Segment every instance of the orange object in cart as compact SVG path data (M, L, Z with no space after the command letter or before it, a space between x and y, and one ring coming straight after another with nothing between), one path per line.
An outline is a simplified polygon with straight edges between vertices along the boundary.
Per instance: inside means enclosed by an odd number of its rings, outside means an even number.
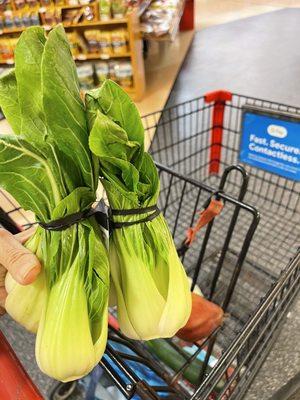
M0 330L0 400L42 400L43 396L39 392L37 388L33 383L19 361L13 350Z

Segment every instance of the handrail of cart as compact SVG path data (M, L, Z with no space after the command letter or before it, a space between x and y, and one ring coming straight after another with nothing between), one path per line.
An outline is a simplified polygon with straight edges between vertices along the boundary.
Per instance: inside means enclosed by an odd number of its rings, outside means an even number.
M259 305L257 309L253 314L252 318L247 323L236 339L223 354L218 363L214 368L210 375L205 379L195 392L191 398L191 400L202 399L207 399L207 397L210 393L214 384L219 381L226 371L229 364L232 363L247 340L260 323L273 301L280 293L285 284L300 264L300 249L299 249L296 256L290 262L286 268L282 272L279 278L266 295L263 300Z
M218 190L216 191L211 187L202 182L200 182L190 177L185 177L185 181L191 184L208 192L208 193L216 195L223 200L227 201L248 211L253 215L253 221L257 225L259 221L260 217L260 213L256 208L229 195L223 192L223 190ZM180 179L182 176L181 174L155 161L155 164L159 169L168 173Z

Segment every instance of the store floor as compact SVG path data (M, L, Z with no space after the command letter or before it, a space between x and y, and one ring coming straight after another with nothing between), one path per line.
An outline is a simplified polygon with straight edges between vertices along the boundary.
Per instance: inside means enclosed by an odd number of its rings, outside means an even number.
M195 0L196 8L196 30L199 30L209 26L225 23L244 18L269 12L288 7L300 7L300 0L224 0Z
M300 25L300 8L289 8L271 12L256 16L242 19L229 23L213 26L196 32L191 48L171 93L168 105L172 105L204 94L208 91L219 89L226 89L233 92L294 105L300 105L300 49L299 45Z

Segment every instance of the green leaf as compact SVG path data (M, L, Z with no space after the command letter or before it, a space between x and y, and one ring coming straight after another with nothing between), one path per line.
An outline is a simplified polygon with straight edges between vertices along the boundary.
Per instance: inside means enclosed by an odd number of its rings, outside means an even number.
M32 144L36 143L43 147L47 133L43 108L43 95L41 77L41 65L42 57L46 40L44 29L40 27L31 27L21 34L15 52L15 71L20 109L21 113L21 132Z
M71 55L69 44L62 26L58 26L50 32L46 43L41 65L42 73L43 105L45 112L46 123L49 129L49 134L55 141L59 142L59 147L60 151L69 156L72 164L74 164L69 167L74 168L74 173L81 178L79 182L76 182L77 186L86 186L90 187L94 190L97 184L95 177L97 175L88 146L88 136L86 119L84 106L80 96L76 67Z
M129 140L138 142L143 149L144 145L144 128L138 111L134 103L124 90L123 90L114 82L110 80L106 80L100 88L87 92L86 97L87 108L91 112L99 110L122 128L127 134ZM92 116L89 121L92 121Z
M31 146L24 140L8 135L0 135L0 185L11 194L12 194L22 207L26 210L30 210L34 212L40 220L46 221L51 218L51 212L60 200L60 194L53 175L46 161L41 154L37 153L36 149Z
M21 132L21 113L19 103L17 87L17 83L15 75L15 70L13 69L4 73L0 78L0 104L1 108L13 130L16 135L19 135Z

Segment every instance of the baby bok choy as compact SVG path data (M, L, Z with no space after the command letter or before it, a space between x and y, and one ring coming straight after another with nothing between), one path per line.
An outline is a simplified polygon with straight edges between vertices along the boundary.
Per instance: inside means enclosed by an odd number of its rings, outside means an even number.
M92 152L100 159L100 174L112 210L114 223L109 245L109 253L112 284L117 300L118 319L122 332L130 338L146 340L156 338L173 336L188 320L191 310L191 295L186 274L177 254L171 235L164 217L155 210L159 194L159 179L157 170L150 155L144 151L144 131L141 119L135 106L126 93L114 82L107 80L101 87L86 94L86 104L88 115L90 134L89 144ZM146 219L150 220L134 224L133 222ZM124 215L124 210L131 210L128 215Z
M95 199L99 171L98 164L88 147L88 134L85 110L80 95L75 66L63 28L59 26L51 31L46 39L43 28L31 27L20 36L15 53L15 68L0 78L0 106L16 135L0 135L0 185L12 195L24 209L33 211L38 222L48 223L76 213L88 211ZM6 302L6 309L11 316L30 330L37 331L36 346L36 358L40 369L53 378L63 381L70 381L87 374L100 359L106 346L107 332L109 277L108 259L101 232L93 216L62 230L53 231L38 227L35 234L25 245L34 252L42 262L43 270L36 282L28 286L22 286L7 277L8 296Z

